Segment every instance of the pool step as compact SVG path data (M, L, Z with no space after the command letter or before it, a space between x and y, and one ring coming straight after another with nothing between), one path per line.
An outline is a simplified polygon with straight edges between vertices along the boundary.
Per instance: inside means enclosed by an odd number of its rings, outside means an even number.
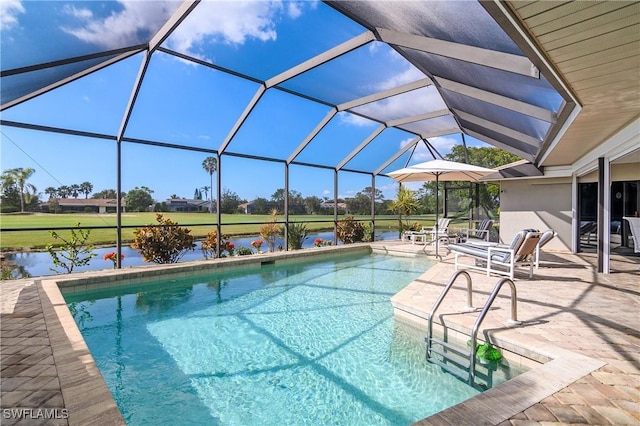
M430 349L430 354L427 358L428 361L442 368L451 374L465 381L469 381L471 361L470 363L471 353L469 347L460 347L436 338L431 338L431 345L427 345ZM491 386L492 381L492 372L489 366L484 365L480 363L475 363L475 381L474 386L484 389ZM428 344L428 338L425 338Z

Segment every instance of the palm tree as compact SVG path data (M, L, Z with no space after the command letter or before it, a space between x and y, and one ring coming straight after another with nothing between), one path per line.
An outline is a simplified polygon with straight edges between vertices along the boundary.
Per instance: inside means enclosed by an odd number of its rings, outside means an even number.
M93 188L93 186L90 182L86 181L79 185L79 188L80 192L85 194L85 199L88 199L88 195L92 192Z
M203 169L207 171L210 175L211 187L210 185L211 191L211 195L209 198L209 210L211 214L213 211L212 197L213 193L213 174L217 169L217 159L211 156L204 159L202 165Z
M393 211L397 211L399 215L400 235L402 232L404 227L402 221L402 215L406 214L406 228L410 228L409 221L410 215L418 209L419 205L414 192L406 187L404 186L400 186L395 200L390 203L390 207Z
M72 184L70 187L70 193L76 200L80 192L80 186L77 184Z
M44 193L49 196L49 199L56 198L58 192L56 188L50 186L50 187L45 188Z
M36 187L32 184L26 182L35 173L35 169L31 168L16 168L14 169L9 169L4 172L7 178L6 180L12 182L15 186L19 193L21 206L21 212L24 212L25 197L25 193L27 194L28 198L32 198L29 196L36 193L37 191Z
M205 186L199 189L205 193L205 200L208 199L209 190L212 188L209 186Z
M70 193L70 189L69 187L65 185L61 185L61 186L57 188L58 195L62 198L66 198L68 197Z

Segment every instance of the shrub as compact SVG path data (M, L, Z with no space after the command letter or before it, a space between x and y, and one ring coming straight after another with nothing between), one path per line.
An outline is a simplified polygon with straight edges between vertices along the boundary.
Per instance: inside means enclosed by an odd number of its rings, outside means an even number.
M162 214L156 214L156 220L159 225L150 225L134 230L134 239L131 247L135 249L142 255L145 262L152 262L160 264L175 263L184 256L187 251L195 249L194 238L190 233L190 230L179 226L169 218L165 219Z
M202 243L201 248L203 254L206 259L219 257L217 251L217 231L214 230L208 233ZM221 253L226 249L227 242L226 240L227 236L223 235L220 242Z
M260 236L266 243L270 252L275 251L275 245L276 239L280 234L281 226L277 222L277 210L273 209L270 214L271 216L271 221L263 225L260 229Z
M349 244L363 241L365 233L365 228L362 223L357 221L351 216L347 216L342 220L338 222L337 227L337 236L340 241L344 244Z
M253 250L247 247L237 247L235 251L238 256L252 255L253 254Z
M47 244L46 249L51 257L55 268L62 268L62 272L54 268L49 269L57 273L65 272L69 273L73 272L74 268L87 265L90 261L96 255L93 251L93 246L86 244L90 235L90 230L84 230L80 228L80 222L76 223L77 230L72 228L70 238L65 238L55 231L50 231L50 235L56 240L62 241L56 244ZM56 247L60 247L62 250L56 250Z
M308 229L306 223L295 222L288 225L288 245L290 249L295 250L301 249L304 241L308 235Z
M363 228L364 234L362 240L362 242L370 242L374 241L374 238L372 226L370 222L366 222L368 223L363 224Z
M92 207L88 206L87 205L84 209L84 213L94 213L94 209Z

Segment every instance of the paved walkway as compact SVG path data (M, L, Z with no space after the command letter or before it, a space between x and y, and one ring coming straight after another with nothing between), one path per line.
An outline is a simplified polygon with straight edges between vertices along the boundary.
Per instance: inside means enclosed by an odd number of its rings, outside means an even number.
M594 257L547 253L533 280L527 280L524 275L517 275L519 327L510 327L505 323L510 311L508 291L498 298L484 325L483 335L516 353L551 360L545 364L457 406L422 421L420 425L467 425L491 424L514 425L587 424L640 425L640 258L614 258L612 275L594 273ZM2 424L102 425L125 424L54 282L37 280L0 282L0 335ZM398 311L424 316L453 271L452 257L447 257L393 298ZM496 280L473 272L475 303L481 304ZM446 315L446 325L464 332L474 319L468 314ZM465 298L465 292L454 288L451 299L442 308L443 312L456 312ZM418 246L385 243L375 245L381 249L413 255Z
M542 258L542 265L530 281L524 271L516 274L517 304L517 319L523 323L515 328L507 323L511 313L509 286L504 286L484 322L479 335L519 354L549 362L541 368L536 368L498 388L492 389L471 400L422 421L419 425L546 425L561 424L640 425L640 269L640 257L613 257L613 274L606 275L595 273L596 256L546 253ZM451 255L392 298L397 315L424 323L427 313L455 270ZM436 314L437 322L443 322L451 329L468 335L478 314L461 313L466 304L466 280L461 276ZM482 306L499 278L474 271L469 273L473 282L474 306ZM407 245L390 245L387 250L411 251Z

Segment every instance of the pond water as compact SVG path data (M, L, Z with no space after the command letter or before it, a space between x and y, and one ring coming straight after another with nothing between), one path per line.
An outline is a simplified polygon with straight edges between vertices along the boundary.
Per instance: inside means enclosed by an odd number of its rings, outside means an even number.
M63 271L57 272L53 271L54 266L50 255L46 252L21 252L5 254L6 260L10 262L15 262L16 268L15 274L27 274L32 277L39 276L54 275ZM94 249L96 256L92 258L88 265L74 269L74 272L107 269L111 268L112 262L103 258L106 253L116 251L116 246L104 247ZM142 257L138 252L127 245L123 245L122 252L125 256L122 262L122 267L145 265ZM312 248L315 238L321 238L329 241L333 240L333 231L311 234L303 241L303 248ZM261 238L257 236L247 237L230 238L236 248L241 247L251 248L251 241ZM195 250L186 253L180 261L190 261L199 260L204 258L198 241ZM376 233L376 240L390 240L398 238L398 231L388 231ZM280 245L284 246L284 240L279 238L276 242L276 248ZM261 249L266 251L266 243Z

